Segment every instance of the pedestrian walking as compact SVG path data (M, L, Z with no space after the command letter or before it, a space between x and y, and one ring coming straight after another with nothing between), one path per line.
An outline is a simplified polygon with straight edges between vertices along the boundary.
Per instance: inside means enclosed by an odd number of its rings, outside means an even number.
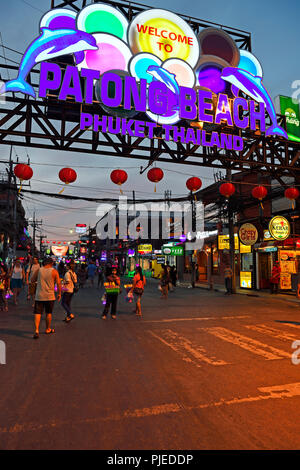
M32 282L32 278L35 272L39 270L40 268L39 260L37 257L33 257L29 266L26 273L26 283L28 288L27 295L27 300L31 299L32 303L32 306L34 306L34 302L36 290L36 282Z
M144 292L144 289L146 284L146 280L144 274L143 276L142 268L138 265L135 269L135 274L133 280L133 286L132 290L136 297L136 308L135 312L137 316L141 317L142 316L141 305L141 298Z
M161 298L167 299L168 297L169 284L170 280L169 273L167 267L168 266L163 265L162 267L162 271L160 275L160 280Z
M229 295L232 294L232 280L233 274L231 266L228 264L227 264L224 270L225 286L226 290L225 295Z
M10 274L10 284L13 294L13 298L15 306L16 305L18 304L18 299L25 280L25 273L22 265L20 261L20 260L17 259L12 267Z
M193 262L192 261L191 272L191 282L192 288L195 288L196 277L197 269L196 269L197 267L195 263Z
M71 303L74 293L78 291L77 284L77 276L75 272L75 264L72 260L69 265L65 274L62 289L63 292L61 304L66 312L66 318L63 320L67 323L74 319L75 317L71 311Z
M170 272L170 277L172 289L173 291L176 287L177 281L177 271L175 266L172 266Z
M103 270L101 266L98 266L97 270L98 274L98 280L97 285L98 289L100 285L101 289L103 287L104 277Z
M85 282L86 284L87 276L87 271L85 265L82 263L77 273L77 276L79 288L84 288Z
M53 309L56 298L55 293L55 286L57 286L57 300L61 300L61 281L57 270L53 268L53 260L50 258L46 258L41 268L35 272L32 278L33 282L37 281L37 285L34 310L34 320L35 328L34 339L39 339L39 325L40 327L41 316L45 309L46 319L46 327L45 334L51 334L56 331L51 326Z
M272 269L271 279L270 280L271 294L277 294L279 289L279 285L280 279L281 269L278 261L276 261Z
M65 265L63 261L61 260L58 265L57 269L60 279L63 279L66 271Z
M109 309L111 308L111 318L116 320L116 313L118 297L120 290L120 277L118 276L116 267L112 267L111 274L108 274L104 285L106 292L106 302L104 310L102 316L103 321L107 318L107 314L109 313Z
M94 286L94 280L95 274L97 270L97 267L93 261L90 261L90 262L87 269L88 278L90 281L91 286Z
M6 292L5 283L5 279L6 273L4 269L3 265L0 265L0 311L4 311L5 309L7 312Z

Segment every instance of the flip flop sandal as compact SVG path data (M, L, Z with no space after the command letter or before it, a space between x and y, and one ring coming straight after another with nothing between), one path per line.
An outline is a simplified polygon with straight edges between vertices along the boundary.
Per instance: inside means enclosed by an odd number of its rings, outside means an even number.
M51 330L47 332L46 330L45 333L47 335L55 333L55 331L56 330L52 329Z
M33 336L34 339L39 339L39 334L37 333L36 332Z

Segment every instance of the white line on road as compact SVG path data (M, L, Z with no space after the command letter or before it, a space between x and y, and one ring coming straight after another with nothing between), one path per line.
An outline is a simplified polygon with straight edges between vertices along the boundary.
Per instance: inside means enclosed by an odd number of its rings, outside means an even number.
M213 317L194 317L174 318L168 318L157 320L145 320L141 323L165 323L183 321L200 321L217 320L238 319L248 318L251 316L247 315L243 315L245 316L233 316Z
M208 357L207 352L203 346L196 345L198 346L193 345L191 341L173 331L169 329L160 332L161 336L151 331L148 332L168 347L178 353L182 360L187 362L192 363L198 367L201 367L201 362L216 366L224 365L229 364L222 360L218 360L214 357Z
M203 331L204 330L218 338L240 347L255 354L263 357L268 360L273 360L285 358L291 358L291 354L273 347L260 342L251 338L221 327L212 327L210 328L197 328Z
M84 418L70 421L54 420L47 423L37 424L39 423L29 423L19 424L17 423L13 426L8 428L4 427L0 427L0 434L13 434L40 431L44 429L53 429L64 426L69 427L69 426L88 425L104 422L117 421L121 421L132 418L142 418L154 416L165 415L173 413L183 412L216 407L236 405L247 403L259 402L264 400L300 397L300 382L288 384L257 388L261 394L255 396L240 398L233 398L229 400L221 399L216 402L205 403L192 406L182 406L177 403L164 404L132 410L126 410L120 413L116 413L106 416L101 416L89 418Z
M275 338L281 339L284 340L293 341L299 337L297 335L273 328L267 325L262 324L260 325L245 325L246 328L260 333L269 335Z

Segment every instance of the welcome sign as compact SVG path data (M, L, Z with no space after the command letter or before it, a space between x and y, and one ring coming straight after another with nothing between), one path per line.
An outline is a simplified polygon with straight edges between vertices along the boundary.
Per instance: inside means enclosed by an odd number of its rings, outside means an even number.
M20 64L18 76L2 85L0 93L19 92L36 98L36 93L26 79L33 66L41 64L40 80L38 96L43 99L54 92L60 101L70 100L87 105L99 104L99 114L80 113L80 129L141 137L155 138L159 128L160 136L166 140L242 151L244 142L237 130L259 130L269 136L288 138L286 131L278 125L274 105L262 82L262 67L256 57L248 51L238 49L237 45L227 33L217 28L205 28L197 36L188 23L174 13L161 9L145 10L134 17L130 23L118 9L103 3L88 5L78 13L67 9L57 8L46 13L40 20L40 34L27 48ZM63 69L52 60L71 53L75 63ZM272 125L266 129L266 113L269 117Z

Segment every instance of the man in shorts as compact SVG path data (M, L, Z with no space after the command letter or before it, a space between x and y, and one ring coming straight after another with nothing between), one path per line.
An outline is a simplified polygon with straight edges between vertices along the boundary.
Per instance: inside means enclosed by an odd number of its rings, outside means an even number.
M52 314L56 298L55 295L55 286L56 284L58 293L57 300L59 301L61 297L61 284L59 275L57 270L53 268L53 261L51 258L47 258L44 262L44 266L40 268L41 269L33 274L32 282L37 281L37 285L34 309L34 316L35 332L33 338L38 340L39 336L39 328L42 314L43 314L44 309L46 314L46 327L45 334L51 334L55 332L55 330L51 328Z

